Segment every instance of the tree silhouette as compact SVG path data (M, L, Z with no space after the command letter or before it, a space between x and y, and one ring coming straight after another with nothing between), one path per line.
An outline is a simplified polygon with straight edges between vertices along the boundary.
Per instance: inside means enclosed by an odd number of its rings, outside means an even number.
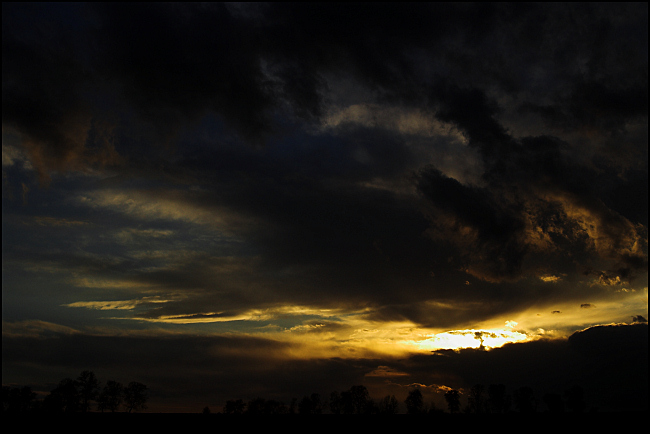
M80 411L85 412L90 411L90 402L97 398L99 391L99 382L92 371L83 371L77 379L77 384L80 397Z
M334 391L330 393L329 406L330 413L335 414L341 414L343 409L342 408L342 400L341 396L338 391Z
M450 413L457 413L460 409L460 394L458 390L452 389L446 392L444 396L447 403L448 409Z
M519 388L515 390L514 395L515 406L520 413L532 413L536 412L537 405L532 388L525 386Z
M263 414L264 412L264 408L265 400L262 398L258 397L251 400L246 404L246 408L244 412L246 414Z
M425 404L425 413L432 415L444 413L444 410L437 408L435 402L430 402L427 407Z
M292 398L290 403L288 407L288 410L289 414L294 414L296 413L297 403L297 398L293 397L295 398Z
M505 385L501 384L491 384L488 388L488 400L487 405L489 412L494 413L500 414L505 413L509 410L510 402L510 398L506 393L506 389Z
M122 404L128 412L146 409L146 402L148 398L146 385L136 382L132 382L125 388L118 382L109 380L104 387L100 390L98 379L92 371L82 371L77 379L66 378L60 381L56 387L42 400L37 400L36 395L29 387L13 388L2 386L2 412L25 412L64 413L87 412L91 411L91 401L96 401L98 411L117 411Z
M407 414L422 414L424 411L424 403L422 394L420 390L416 388L416 389L410 391L405 401L407 409Z
M481 414L485 412L484 386L481 384L476 384L470 389L470 393L468 398L468 402L469 412L477 414Z
M340 398L340 409L343 414L369 414L373 412L374 404L370 398L369 393L366 387L362 385L355 385L348 390L341 393Z
M228 400L225 405L223 409L223 414L243 414L246 406L242 399L236 400Z
M322 414L322 407L320 395L315 393L310 396L304 396L298 405L298 414Z
M576 385L565 391L566 401L566 407L573 412L577 413L581 413L585 410L584 392L580 386Z
M78 391L76 382L68 377L59 382L58 386L50 392L50 394L45 397L43 404L46 411L56 413L70 413L79 411L80 407L80 395Z
M147 408L146 403L148 398L147 391L147 386L141 383L137 382L130 382L127 387L124 388L124 405L127 411L127 412L138 411L143 410Z
M543 400L547 407L549 412L554 413L564 413L564 402L560 394L554 393L547 393L543 396Z
M258 397L258 398L253 399L246 404L246 408L243 414L254 415L279 414L288 414L289 410L287 406L280 402L273 400L266 400L263 398Z
M380 414L398 414L398 401L394 395L387 395L379 402L378 409Z
M264 414L289 414L290 412L289 408L283 403L275 400L266 400L264 407Z
M98 397L98 410L101 411L107 410L114 412L118 410L124 399L124 388L122 384L113 380L108 380Z
M7 386L2 386L2 413L8 413L12 414L17 413L25 413L34 410L36 395L27 385L21 388L16 387L14 388Z

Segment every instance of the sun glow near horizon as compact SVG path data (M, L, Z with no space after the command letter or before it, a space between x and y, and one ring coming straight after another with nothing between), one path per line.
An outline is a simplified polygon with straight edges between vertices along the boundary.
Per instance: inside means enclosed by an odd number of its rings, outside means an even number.
M337 357L350 358L385 356L395 357L441 350L481 349L490 350L511 343L520 343L541 339L566 338L574 332L594 325L620 322L619 309L612 309L612 302L600 301L595 305L558 304L551 306L539 306L506 316L455 328L432 328L407 320L377 320L372 308L349 309L343 306L325 308L311 305L285 305L265 306L238 312L200 312L170 315L149 316L138 314L138 309L175 301L161 297L146 297L122 302L79 302L64 305L71 308L83 308L105 312L111 310L125 314L110 319L136 321L164 326L165 330L174 330L179 333L196 333L216 336L221 335L264 338L283 344L279 357L305 359ZM618 307L624 301L632 311L638 311L639 303L647 305L647 289L641 293L627 293L614 304Z
M497 348L509 343L521 342L534 339L536 338L521 331L509 330L505 328L503 329L475 329L453 330L432 334L425 339L409 342L409 344L418 349L427 351L444 350L457 350L471 348L481 348L488 349Z

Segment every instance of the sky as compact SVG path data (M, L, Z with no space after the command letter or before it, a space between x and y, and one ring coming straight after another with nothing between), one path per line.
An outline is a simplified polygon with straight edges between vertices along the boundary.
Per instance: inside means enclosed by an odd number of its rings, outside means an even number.
M26 385L45 395L62 379L91 369L100 381L141 382L150 388L149 411L199 412L206 406L218 411L228 399L266 398L283 401L365 385L375 399L393 393L401 402L414 387L441 408L445 390L460 389L462 401L473 384L505 384L509 393L522 386L532 386L543 410L543 393L561 393L577 384L584 388L587 406L604 410L646 409L648 405L648 3L370 3L364 4L2 3L2 385Z

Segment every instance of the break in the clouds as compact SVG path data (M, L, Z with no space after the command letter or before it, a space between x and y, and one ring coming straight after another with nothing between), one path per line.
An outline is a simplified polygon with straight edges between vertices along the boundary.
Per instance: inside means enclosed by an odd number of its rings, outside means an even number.
M273 359L264 375L258 372L246 394L281 393L262 378L289 362L305 375L295 390L333 375L351 382L389 377L394 385L430 384L430 391L472 386L453 383L462 373L425 379L423 369L445 371L431 351L472 347L452 356L476 364L475 351L493 352L510 341L524 353L548 344L566 349L568 336L586 336L593 326L646 323L648 251L647 4L277 4L15 4L3 4L3 347L10 348L2 373L7 382L42 382L48 363L48 339L64 337L71 347L106 349L143 339L158 372L177 371L174 357L162 349L172 336L176 352L205 338L220 370L235 370L229 358L237 356L243 369L263 362L244 348L261 344ZM57 375L69 369L101 369L119 376L120 369L79 356L89 367L67 358L53 361ZM41 354L25 355L29 339L44 343ZM180 377L169 381L169 389L182 388ZM393 365L397 356L414 364ZM164 380L148 377L163 390ZM38 370L30 381L27 365Z

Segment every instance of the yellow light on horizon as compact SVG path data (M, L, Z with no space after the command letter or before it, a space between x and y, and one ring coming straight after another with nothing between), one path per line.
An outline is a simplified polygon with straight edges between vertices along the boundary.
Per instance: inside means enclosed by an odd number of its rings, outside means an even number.
M430 351L448 349L455 350L467 348L484 348L488 349L501 347L505 344L530 340L530 338L527 334L513 330L501 329L483 330L468 329L464 330L454 330L446 332L433 334L429 337L425 339L417 341L410 341L409 344L419 349Z

